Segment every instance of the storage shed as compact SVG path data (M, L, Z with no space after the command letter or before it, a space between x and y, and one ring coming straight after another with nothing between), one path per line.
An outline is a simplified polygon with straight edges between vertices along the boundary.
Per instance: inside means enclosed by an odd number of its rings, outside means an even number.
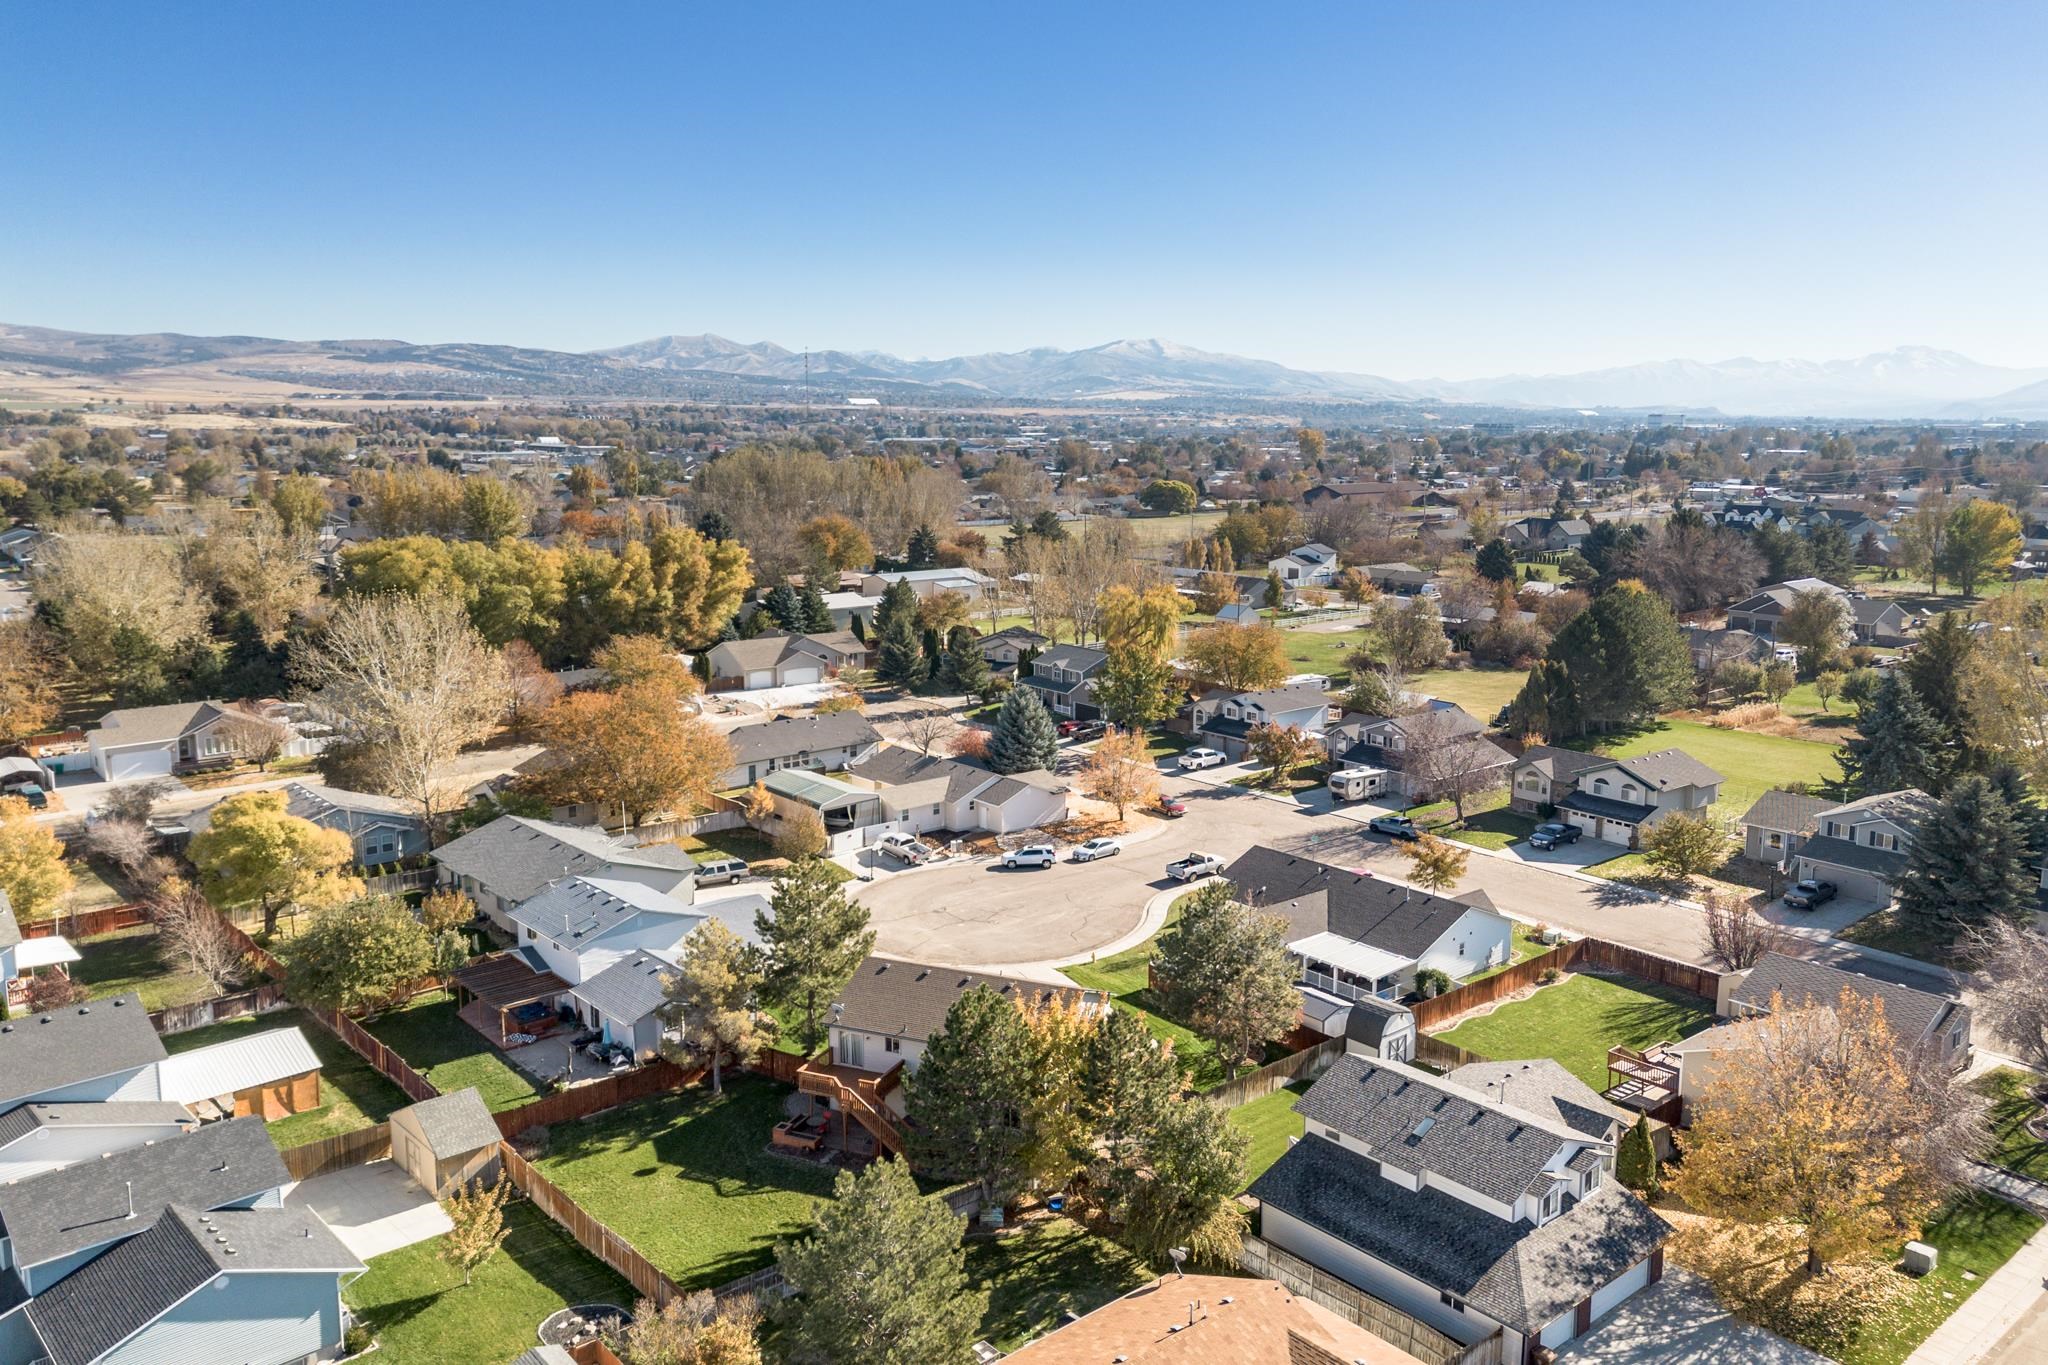
M500 1133L496 1122L474 1086L398 1109L390 1117L392 1156L398 1166L437 1198L444 1198L473 1180L494 1181L498 1174Z
M269 1122L321 1106L320 1060L300 1030L294 1027L268 1030L170 1056L157 1065L161 1098L185 1105L200 1119L257 1116Z

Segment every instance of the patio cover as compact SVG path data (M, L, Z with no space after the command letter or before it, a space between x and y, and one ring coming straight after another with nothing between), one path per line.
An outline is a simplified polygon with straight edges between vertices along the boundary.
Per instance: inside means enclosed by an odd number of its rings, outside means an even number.
M65 939L58 935L23 940L15 950L17 968L21 971L80 961L82 954Z
M570 990L569 984L551 971L536 972L518 954L496 953L474 961L455 974L455 982L480 1001L501 1012L536 1000L551 999Z
M1322 932L1288 944L1290 951L1305 958L1324 962L1361 978L1373 980L1396 975L1415 964L1413 960L1334 933Z

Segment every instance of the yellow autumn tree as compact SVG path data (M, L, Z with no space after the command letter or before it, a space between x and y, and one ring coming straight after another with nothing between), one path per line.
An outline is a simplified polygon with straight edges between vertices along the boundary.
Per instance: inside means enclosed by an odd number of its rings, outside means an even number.
M1086 1048L1096 1028L1097 1016L1084 1012L1076 998L1059 995L1024 1004L1022 1014L1029 1033L1032 1056L1032 1091L1025 1107L1024 1122L1027 1138L1020 1155L1023 1169L1036 1189L1059 1190L1092 1158L1093 1136L1084 1106L1075 1102L1083 1090Z
M1159 774L1142 735L1134 731L1109 730L1102 739L1077 778L1081 790L1092 798L1115 806L1119 823L1124 821L1129 807L1147 804L1156 798L1159 788Z
M64 860L64 845L48 827L37 823L26 801L13 796L0 798L0 894L9 902L20 921L42 918L73 885L73 875Z

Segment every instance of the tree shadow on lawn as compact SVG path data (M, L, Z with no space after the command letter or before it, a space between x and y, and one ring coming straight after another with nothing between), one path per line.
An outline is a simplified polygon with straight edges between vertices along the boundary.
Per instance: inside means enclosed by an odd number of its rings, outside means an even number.
M973 1286L990 1292L990 1305L982 1324L984 1335L996 1341L1027 1339L1051 1328L1063 1312L1085 1314L1154 1278L1136 1258L1114 1243L1060 1220L1045 1220L1022 1231L997 1239L969 1239L966 1268Z
M1698 1032L1712 1023L1712 1005L1702 999L1646 983L1626 983L1634 989L1657 996L1653 1000L1636 1000L1611 1005L1600 1012L1602 1026L1611 1036L1610 1041L1636 1047L1660 1041L1675 1041Z

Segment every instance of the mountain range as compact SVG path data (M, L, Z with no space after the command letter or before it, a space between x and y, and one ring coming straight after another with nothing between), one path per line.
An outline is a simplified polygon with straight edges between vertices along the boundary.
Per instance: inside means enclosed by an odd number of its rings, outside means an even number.
M206 376L296 391L358 395L759 399L879 397L889 401L1087 403L1171 400L1222 402L1324 402L1798 417L2048 418L2048 370L1985 365L1955 352L1911 346L1846 360L1671 360L1575 373L1400 381L1368 374L1307 370L1156 340L1121 340L1077 351L1048 348L914 361L875 351L794 351L773 343L744 344L713 335L670 335L588 354L475 343L415 344L393 339L294 341L258 337L83 333L0 323L0 377L58 377L105 386Z

